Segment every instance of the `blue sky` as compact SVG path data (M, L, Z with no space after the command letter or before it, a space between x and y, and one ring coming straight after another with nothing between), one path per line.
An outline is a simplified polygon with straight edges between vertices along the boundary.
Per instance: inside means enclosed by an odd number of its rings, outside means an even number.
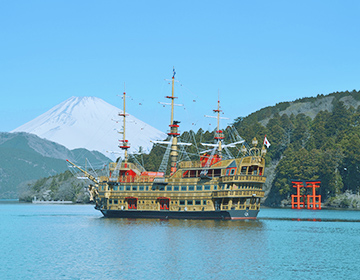
M285 101L339 91L359 89L360 76L359 27L360 1L135 1L66 1L20 1L0 0L0 119L0 131L9 131L29 121L72 96L96 96L115 106L121 107L121 100L117 95L122 93L125 81L128 96L127 112L163 131L167 130L170 121L169 108L161 106L158 102L167 102L163 96L171 94L171 88L164 79L171 78L173 65L177 71L176 102L185 106L176 108L175 119L182 121L180 130L214 129L216 121L202 116L211 115L216 106L219 91L224 116L231 120L222 122L223 126L240 116L245 116L264 107Z

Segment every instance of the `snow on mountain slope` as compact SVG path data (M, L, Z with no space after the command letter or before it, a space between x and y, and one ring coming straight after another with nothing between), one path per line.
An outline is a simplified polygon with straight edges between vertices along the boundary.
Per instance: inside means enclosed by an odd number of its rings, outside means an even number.
M85 148L91 151L96 150L113 159L123 154L118 146L120 142L118 140L124 137L118 132L122 131L122 117L117 116L124 111L96 97L71 97L38 117L12 131L13 132L25 132L32 133L38 136L58 143L70 149L81 148ZM138 151L140 145L145 152L150 152L152 145L151 140L165 139L167 135L131 115L127 115L126 120L126 138L131 144L130 153Z

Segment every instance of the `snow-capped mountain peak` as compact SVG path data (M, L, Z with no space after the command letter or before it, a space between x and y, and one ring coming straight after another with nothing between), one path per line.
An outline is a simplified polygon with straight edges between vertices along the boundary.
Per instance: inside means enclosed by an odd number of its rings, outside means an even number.
M25 132L32 133L38 136L61 144L69 149L85 148L91 151L96 150L113 159L119 156L121 151L118 147L118 139L122 139L122 134L118 134L122 129L122 119L118 115L122 110L112 105L97 97L71 97L43 114L12 131L13 132ZM160 131L131 115L127 115L126 120L126 137L129 141L131 146L130 152L138 151L141 146L145 152L150 151L152 146L151 140L166 139L166 134Z

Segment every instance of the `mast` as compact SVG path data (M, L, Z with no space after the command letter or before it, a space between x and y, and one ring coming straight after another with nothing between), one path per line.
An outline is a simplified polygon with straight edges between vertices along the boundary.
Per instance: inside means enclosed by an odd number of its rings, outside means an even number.
M214 139L217 140L218 144L218 153L221 157L222 147L222 140L224 139L224 135L222 130L220 130L220 111L221 113L220 106L220 100L218 97L218 106L216 110L212 110L216 113L217 113L217 129L215 134Z
M125 135L126 129L125 130L126 122L126 117L127 115L125 109L125 100L126 96L125 87L125 83L124 83L123 102L123 113L119 113L119 116L123 117L123 131L121 132L123 135L123 139L118 141L120 141L119 149L120 147L123 151L124 149L124 162L127 163L128 161L128 151L126 151L130 148L130 144L126 138L126 133Z
M218 96L218 104L217 109L213 110L213 112L217 113L217 116L211 116L205 115L205 117L214 118L218 119L217 120L217 127L214 138L216 140L216 144L212 144L202 143L201 144L205 146L216 147L217 147L217 153L221 158L222 150L223 148L228 147L234 147L235 144L239 144L240 142L242 143L243 141L240 141L233 143L225 145L223 145L222 140L225 138L222 130L220 130L220 119L227 119L229 118L221 117L220 116L220 112L222 112L222 110L220 110L220 99Z
M171 99L171 119L169 127L170 127L170 132L167 134L172 137L171 149L170 154L170 164L171 175L175 173L177 169L178 150L177 139L180 134L178 131L178 127L180 126L177 124L181 122L177 121L174 121L174 99L176 98L174 95L174 89L175 75L176 73L174 68L173 67L172 86L172 94L171 96L167 96L165 97Z

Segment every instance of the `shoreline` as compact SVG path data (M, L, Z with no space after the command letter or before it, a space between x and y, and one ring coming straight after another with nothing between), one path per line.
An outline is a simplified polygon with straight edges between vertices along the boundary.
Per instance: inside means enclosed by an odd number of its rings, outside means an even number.
M43 205L45 204L50 205L48 204L61 205L82 205L80 204L86 205L93 204L91 203L78 202L66 201L32 201L30 202L26 201L22 201L18 199L0 199L0 204L5 203L14 203L14 204L18 203L39 204ZM308 208L300 209L292 209L295 210L311 210L315 211L328 210L343 210L360 211L360 208L351 208L333 207L325 205L320 206L323 208L319 209L306 209ZM261 209L291 209L291 205L287 206L279 206L273 207L265 206L261 206L260 210L261 212Z

